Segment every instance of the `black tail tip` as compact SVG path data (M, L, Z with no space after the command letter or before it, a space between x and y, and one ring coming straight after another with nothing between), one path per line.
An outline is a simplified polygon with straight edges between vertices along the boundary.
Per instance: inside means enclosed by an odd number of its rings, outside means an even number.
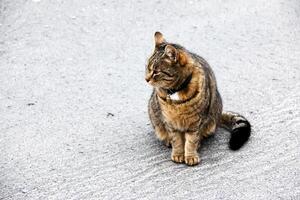
M251 131L251 124L250 126L249 122L244 122L244 125L236 128L231 132L231 137L229 143L229 148L232 150L237 150L241 148L246 142L249 139Z

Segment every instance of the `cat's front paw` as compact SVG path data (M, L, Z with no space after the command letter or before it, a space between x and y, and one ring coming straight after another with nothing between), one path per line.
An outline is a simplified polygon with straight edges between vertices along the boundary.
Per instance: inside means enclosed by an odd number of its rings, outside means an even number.
M199 164L200 160L199 156L197 155L193 155L191 156L185 156L185 163L190 166L193 166Z
M172 153L171 160L174 162L179 163L183 163L184 161L184 155L182 154L177 154L173 155Z

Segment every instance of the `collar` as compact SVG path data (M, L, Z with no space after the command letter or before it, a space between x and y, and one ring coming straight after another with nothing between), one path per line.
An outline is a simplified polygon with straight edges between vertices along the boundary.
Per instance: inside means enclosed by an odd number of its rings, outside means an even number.
M192 74L190 74L182 84L176 89L166 89L167 94L170 95L171 95L182 90L183 90L187 87L190 82L192 78Z

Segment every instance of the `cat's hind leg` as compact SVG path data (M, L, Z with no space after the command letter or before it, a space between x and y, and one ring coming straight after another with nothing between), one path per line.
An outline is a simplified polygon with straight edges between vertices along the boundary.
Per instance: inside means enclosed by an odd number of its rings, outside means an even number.
M169 134L165 127L165 126L161 118L161 113L160 108L157 101L156 100L153 95L152 95L150 100L148 110L149 108L149 117L155 131L155 133L158 139L164 142L166 146L171 147L171 143Z
M165 128L162 124L157 124L155 127L155 133L158 139L162 141L163 141L163 142L167 147L171 147L171 140L169 134Z
M214 120L210 120L202 129L201 133L204 138L206 138L214 134L216 130L217 125Z

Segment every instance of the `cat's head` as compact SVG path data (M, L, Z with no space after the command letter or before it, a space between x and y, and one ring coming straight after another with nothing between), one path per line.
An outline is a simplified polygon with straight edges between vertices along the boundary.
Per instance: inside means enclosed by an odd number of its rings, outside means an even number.
M159 87L167 89L174 88L176 84L181 78L184 71L184 67L187 61L186 56L182 47L178 45L169 43L165 40L161 32L157 32L154 34L155 44L155 48L153 53L148 60L146 67L145 80L151 85L155 87Z

